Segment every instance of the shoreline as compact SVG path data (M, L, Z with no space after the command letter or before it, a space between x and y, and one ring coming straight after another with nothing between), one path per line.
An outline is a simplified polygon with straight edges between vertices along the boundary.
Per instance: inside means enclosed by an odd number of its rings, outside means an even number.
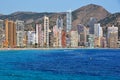
M102 49L109 49L107 50L112 49L116 49L114 50L119 49L120 49L120 48L0 48L0 52L2 50L61 50L65 49L69 50L82 49L86 50L87 49L92 49L90 50L94 49L92 50L97 49L99 49L97 50Z

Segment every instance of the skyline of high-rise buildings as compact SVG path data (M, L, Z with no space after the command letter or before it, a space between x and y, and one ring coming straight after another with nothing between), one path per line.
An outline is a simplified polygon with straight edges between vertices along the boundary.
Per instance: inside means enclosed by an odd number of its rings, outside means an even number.
M43 18L43 23L41 22L35 23L35 30L31 30L25 31L25 26L24 21L18 20L14 21L6 19L7 20L0 20L0 29L2 34L1 39L0 37L1 42L0 46L4 48L14 48L19 47L17 48L26 47L46 48L83 48L119 48L118 33L118 27L111 26L113 27L108 27L106 35L103 35L104 32L103 29L100 24L96 22L96 18L92 17L91 17L89 22L88 20L88 26L83 25L82 23L77 25L75 30L72 27L72 16L71 11L67 11L69 12L66 12L66 25L63 24L63 20L61 16L57 16L55 24L51 29L50 23L51 21L48 16L45 15ZM3 35L3 39L2 37Z

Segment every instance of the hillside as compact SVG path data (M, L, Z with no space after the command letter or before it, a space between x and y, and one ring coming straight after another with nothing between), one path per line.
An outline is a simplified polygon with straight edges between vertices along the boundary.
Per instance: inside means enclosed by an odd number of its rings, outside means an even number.
M0 19L4 19L3 20L7 18L13 20L19 19L20 20L24 20L26 25L26 30L27 30L32 27L34 28L34 23L43 23L43 16L46 15L49 17L50 17L50 27L53 27L55 25L56 19L58 16L62 16L62 17L64 20L64 28L66 25L66 16L65 12L55 13L57 12L51 13L46 13L48 12L43 13L29 12L16 12L14 13L13 13L9 15L4 15L0 16ZM90 17L94 17L97 18L98 21L105 18L106 16L110 15L110 13L102 7L98 5L92 4L88 4L90 5L87 5L73 11L72 14L72 18L73 24L72 22L73 28L76 28L77 24L81 23L82 24L86 25L87 27L87 22L89 21Z
M119 37L120 40L120 13L114 13L116 14L112 14L103 19L97 22L101 23L101 25L104 29L106 33L107 26L108 27L109 27L113 25L116 25L114 26L118 27L119 31L118 33Z
M110 13L101 6L93 4L88 4L90 5L84 6L78 9L73 12L73 25L75 26L79 23L86 25L87 25L87 24L90 19L90 17L93 17L97 19L98 21L104 18L110 14Z

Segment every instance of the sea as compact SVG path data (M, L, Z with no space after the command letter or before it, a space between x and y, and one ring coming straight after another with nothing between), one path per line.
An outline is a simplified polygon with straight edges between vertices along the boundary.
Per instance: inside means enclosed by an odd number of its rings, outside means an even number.
M0 53L0 80L120 80L120 49L46 49L42 50L1 50Z

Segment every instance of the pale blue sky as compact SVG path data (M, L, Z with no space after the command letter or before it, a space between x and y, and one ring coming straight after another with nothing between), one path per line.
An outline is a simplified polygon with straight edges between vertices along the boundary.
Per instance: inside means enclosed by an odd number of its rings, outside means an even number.
M81 7L82 6L84 6L88 4L95 4L100 5L102 6L110 12L112 13L119 12L120 12L120 0L1 0L0 3L0 13L4 14L8 14L18 11L25 11L40 12L64 12L70 9L74 10Z

